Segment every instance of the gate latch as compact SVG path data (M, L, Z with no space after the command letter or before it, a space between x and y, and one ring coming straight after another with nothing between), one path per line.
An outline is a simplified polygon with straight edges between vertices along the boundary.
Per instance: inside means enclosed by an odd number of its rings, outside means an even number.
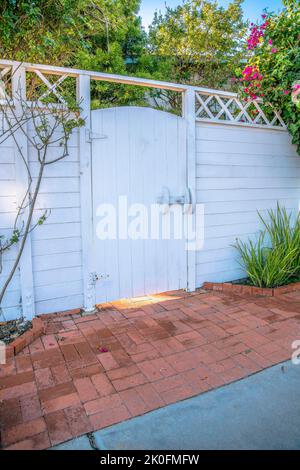
M171 196L169 188L163 186L161 195L157 199L157 203L164 206L163 213L167 213L171 205L184 205L184 213L194 213L194 203L193 198L192 191L187 187L184 194L176 196Z
M88 143L92 143L93 140L100 139L107 139L107 135L102 134L94 132L90 129L86 129L86 142Z

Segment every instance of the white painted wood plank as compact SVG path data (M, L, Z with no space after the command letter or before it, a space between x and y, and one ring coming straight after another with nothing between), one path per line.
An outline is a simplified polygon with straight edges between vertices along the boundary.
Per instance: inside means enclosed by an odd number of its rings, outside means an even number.
M15 196L16 194L16 187L15 182L10 180L8 181L2 180L4 181L0 181L0 197Z
M33 241L40 240L49 240L53 239L62 238L68 239L70 237L76 237L81 236L81 228L80 223L63 223L59 224L54 224L42 225L38 227L38 229L32 232L32 237ZM66 242L67 244L67 239Z
M61 193L74 193L79 192L79 188L80 182L79 178L75 177L65 177L51 178L47 177L42 180L40 191L40 194ZM33 182L35 183L36 178L33 178Z
M54 224L67 223L77 222L77 223L81 221L81 216L79 208L56 208L51 210L44 223L44 225ZM36 223L40 217L44 214L44 209L40 209L36 210L33 219L33 223Z
M293 157L285 155L276 155L268 154L258 155L254 153L243 153L243 152L235 154L228 153L216 152L208 153L210 152L201 152L201 153L197 151L197 164L222 165L250 166L265 167L282 167L282 165L287 167L298 168L299 162L299 156L295 156Z
M148 125L145 129L145 122L144 118L145 112L148 114L146 109L136 110L129 109L129 121L128 132L129 138L130 164L130 204L145 204L145 193L149 191L148 187L147 176L144 172L145 153L147 148L151 147L152 136L148 131ZM132 269L131 273L132 293L132 297L143 296L145 293L145 272L144 241L141 239L130 240L131 250L131 263ZM124 271L119 272L122 280ZM119 256L122 254L120 248ZM122 265L120 260L120 270Z
M69 252L81 252L81 237L72 237L74 238L69 237L68 239L62 239L40 240L36 240L34 244L34 256L43 256L51 254L58 254L62 255Z
M10 139L10 145L8 144L8 140L6 141L6 145L0 145L1 160L1 164L14 164L15 160L14 154L13 141L11 137Z
M19 289L15 290L10 290L7 290L5 294L3 299L2 308L19 307L21 306L20 297L20 291Z
M234 280L238 280L244 278L245 276L245 271L241 269L229 269L231 270L213 272L211 273L198 273L197 276L197 286L201 287L202 286L204 282L226 282Z
M232 201L239 200L244 200L244 201L263 198L263 199L267 199L267 198L271 200L285 198L297 198L299 195L299 188L295 187L296 188L284 188L276 189L276 192L272 189L253 189L250 191L247 189L225 190L205 190L197 191L197 200L202 203L228 200Z
M267 169L263 164L254 166L246 165L242 166L232 165L226 165L222 164L218 165L206 164L201 164L197 165L197 179L204 178L202 179L213 178L237 178L235 179L244 178L270 179L281 177L286 177L291 179L295 178L300 179L300 163L293 168L285 166L283 161L281 166L271 166Z
M275 200L274 196L270 199L260 199L259 201L255 199L244 201L237 200L235 201L220 201L216 202L214 201L205 203L205 215L213 214L220 214L243 213L246 211L251 211L271 209L276 207L277 201L282 205L290 209L299 207L299 197L291 198L279 198Z
M243 154L245 159L247 158L245 154L261 155L288 156L295 157L297 156L296 151L292 146L288 146L284 144L279 145L279 144L276 145L268 143L262 143L252 142L251 145L245 146L245 144L236 141L232 142L224 142L197 140L197 152L201 153L203 152L212 153L217 152L221 153L238 154Z
M131 135L132 130L130 116L132 110L127 107L114 110L114 121L115 139L112 145L112 167L106 174L112 179L111 182L116 181L112 185L112 192L115 191L111 198L112 203L117 207L118 196L123 196L127 197L128 207L135 202L134 199L135 195L132 190L138 183L131 178L134 173L133 162L133 154L135 150L135 134ZM116 291L120 298L133 296L134 250L132 239L118 239L117 243L109 241L108 243L109 255L106 259L107 269L111 266L114 279L118 279L119 290ZM115 283L112 278L113 284Z
M208 190L223 190L250 189L248 190L257 189L262 189L266 190L271 189L290 189L299 188L300 184L298 178L291 177L263 178L265 177L257 178L229 178L231 177L223 178L214 178L204 177L197 180L197 190L201 191Z
M37 202L37 208L44 209L50 209L52 210L56 208L71 208L80 207L80 194L77 192L73 193L54 193L50 194L48 193L39 195Z
M71 295L71 296L38 302L37 301L36 306L37 314L50 313L64 311L77 308L82 308L84 303L83 295Z
M0 212L3 213L15 212L16 208L16 197L14 196L1 196L0 199Z
M2 153L1 155L0 174L0 185L2 185L5 180L15 180L15 168L14 164L8 164L2 163Z
M167 123L164 114L157 114L155 122L155 134L154 143L155 141L154 153L160 157L156 164L156 173L158 182L157 187L157 196L160 195L164 187L169 187L168 174L168 160L167 156L168 152L167 143L167 131L168 133ZM168 274L169 253L168 246L168 240L161 239L162 235L162 228L160 234L160 241L157 245L157 254L156 252L157 260L157 282L158 290L162 291L166 291L170 290ZM168 214L161 216L161 224L163 225L167 221Z
M82 269L81 265L79 266L66 267L55 269L49 269L45 271L39 271L34 274L35 287L46 286L51 285L57 283L62 283L66 281L66 280L70 282L73 281L82 280Z
M0 211L0 230L5 229L12 229L14 224L15 218L15 214L10 212L11 213L1 213ZM2 236L2 230L0 233L1 233Z
M55 254L39 256L33 256L33 264L34 272L36 273L40 271L46 271L52 269L75 267L81 266L81 252L73 252L69 253L66 253L62 256Z
M152 145L145 146L144 155L144 171L150 190L144 192L144 202L150 212L151 210L151 206L156 203L156 198L160 190L158 183L157 169L159 164L157 157L158 154L155 150L156 146L155 139L155 130L156 112L150 113L145 113L143 119L143 125L147 130L152 139ZM148 292L157 293L159 289L159 282L157 278L157 268L158 264L157 255L157 246L160 241L153 239L149 236L149 240L144 242L144 271L145 291ZM149 220L149 234L151 229L151 220Z
M288 132L277 131L266 128L253 128L249 127L245 128L239 127L240 128L209 123L207 124L196 122L196 139L199 140L237 142L245 144L252 144L253 142L270 144L275 145L291 145L291 138Z
M221 228L227 225L232 225L249 224L253 224L258 225L259 221L258 211L267 221L268 215L267 209L259 209L257 202L257 210L251 211L247 211L247 208L245 206L245 211L241 212L236 212L221 214L223 213L211 214L206 213L205 218L205 227L219 227ZM298 208L295 207L291 208L285 206L288 212L298 212ZM274 209L276 204L271 204ZM271 206L270 205L268 209L272 207Z
M80 280L78 281L66 281L62 283L58 283L50 285L37 287L35 291L36 297L36 302L48 301L52 301L55 299L60 299L65 297L78 296L82 296L82 281Z

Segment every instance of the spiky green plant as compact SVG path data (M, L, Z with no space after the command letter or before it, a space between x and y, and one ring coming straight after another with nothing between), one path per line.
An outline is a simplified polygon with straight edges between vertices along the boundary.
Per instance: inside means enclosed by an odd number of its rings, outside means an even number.
M235 247L241 256L240 263L246 271L250 281L254 285L260 287L276 287L287 284L292 281L300 277L300 218L299 213L293 222L293 213L287 213L286 209L277 204L276 210L268 210L268 218L266 219L259 213L258 213L265 229L259 232L256 243L249 239L246 243L239 240L236 241Z

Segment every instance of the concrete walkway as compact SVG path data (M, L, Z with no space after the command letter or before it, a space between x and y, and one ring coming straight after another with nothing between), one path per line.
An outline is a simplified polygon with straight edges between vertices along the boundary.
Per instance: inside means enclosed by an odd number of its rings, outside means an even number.
M141 449L150 450L154 449L161 450L175 449L182 450L223 449L300 449L300 366L295 366L289 361L265 370L250 377L190 399L177 403L110 427L62 444L52 449L92 449L91 444L100 450L123 450Z

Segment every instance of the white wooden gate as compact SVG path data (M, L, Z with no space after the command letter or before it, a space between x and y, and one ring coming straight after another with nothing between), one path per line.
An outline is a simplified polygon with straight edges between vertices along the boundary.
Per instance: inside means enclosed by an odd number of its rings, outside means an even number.
M98 279L96 286L96 302L100 302L178 289L187 287L187 256L184 237L178 240L171 229L171 239L163 239L162 232L153 234L159 239L151 239L151 232L154 228L151 222L151 205L163 201L161 223L166 222L166 217L172 218L175 214L183 214L184 208L183 204L187 183L186 150L186 123L184 119L168 113L147 108L126 107L92 111L92 163L94 264ZM109 212L112 218L115 210L115 220L110 220L110 227L106 227L109 234L99 236L99 227L103 227L105 218ZM131 230L135 218L142 210L145 215L144 223L138 227L138 232L133 234ZM126 222L127 208L129 217ZM116 219L118 226L113 226ZM140 203L144 206L133 206Z

